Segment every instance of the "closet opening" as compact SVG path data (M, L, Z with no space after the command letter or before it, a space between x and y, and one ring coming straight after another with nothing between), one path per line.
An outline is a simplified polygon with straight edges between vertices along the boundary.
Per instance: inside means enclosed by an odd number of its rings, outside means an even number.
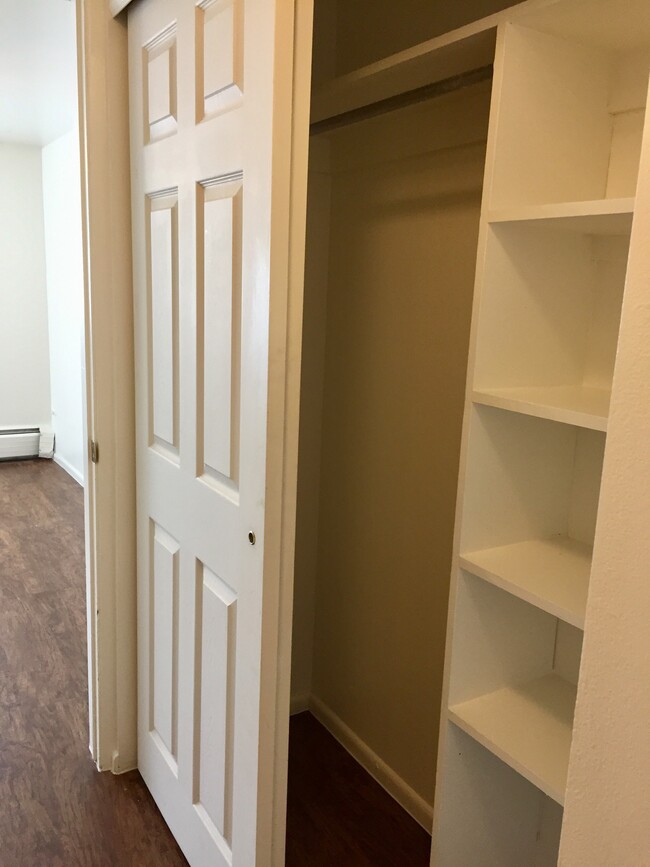
M414 0L398 12L361 0L315 3L298 473L287 839L287 865L428 864L434 788L437 784L433 856L435 864L557 864L574 716L613 378L648 100L649 38L641 0L621 19L616 3L599 0L528 4L501 14L505 4L475 1L454 12ZM444 665L447 599L450 626Z
M295 574L287 844L286 865L429 864L447 608L477 244L492 76L485 74L435 97L392 108L335 128L315 127L310 143Z

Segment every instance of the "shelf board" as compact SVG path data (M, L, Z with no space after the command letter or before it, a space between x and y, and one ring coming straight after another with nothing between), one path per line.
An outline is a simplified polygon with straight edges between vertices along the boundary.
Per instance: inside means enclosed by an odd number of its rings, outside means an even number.
M515 687L506 687L449 708L448 715L451 721L559 804L563 804L566 784L575 703L576 687L554 674L550 674L525 684Z
M487 218L489 223L494 224L534 222L556 229L584 234L625 235L630 233L635 202L634 197L537 205L512 208L488 212Z
M438 81L492 64L494 60L497 24L504 16L501 12L447 33L331 80L314 89L312 97L311 122L316 123L343 113L405 92Z
M566 622L583 630L592 555L591 546L564 536L543 540L530 540L459 555L461 568Z
M577 386L530 387L526 387L478 389L473 392L473 401L478 404L490 406L541 418L605 432L607 428L610 398L610 392L603 389Z

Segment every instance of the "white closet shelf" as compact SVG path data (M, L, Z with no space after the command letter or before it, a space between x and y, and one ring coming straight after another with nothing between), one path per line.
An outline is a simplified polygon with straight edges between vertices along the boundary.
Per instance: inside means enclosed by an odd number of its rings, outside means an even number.
M550 539L534 539L459 555L461 568L564 621L583 630L592 555L591 546L565 536L558 536Z
M556 229L584 234L625 235L630 232L635 202L634 197L625 197L585 201L567 202L510 208L490 211L487 216L488 222L494 224L529 222L536 222Z
M503 688L449 708L448 715L450 720L555 801L563 805L566 783L575 703L576 687L554 674L550 674L523 685Z
M521 387L478 389L473 391L473 401L478 404L490 406L532 416L600 431L606 431L611 393L608 390L582 386L529 386Z
M312 97L311 122L315 123L342 113L434 82L443 80L493 63L496 39L496 27L503 14L499 13L442 35L326 82L314 90Z

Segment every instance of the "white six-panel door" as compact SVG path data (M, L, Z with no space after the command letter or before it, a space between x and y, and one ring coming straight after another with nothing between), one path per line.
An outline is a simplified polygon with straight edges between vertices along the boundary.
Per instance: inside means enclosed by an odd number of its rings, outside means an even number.
M267 420L272 179L273 89L276 0L141 0L128 7L136 337L138 523L139 767L163 814L193 867L265 864L268 854L257 852L262 604Z

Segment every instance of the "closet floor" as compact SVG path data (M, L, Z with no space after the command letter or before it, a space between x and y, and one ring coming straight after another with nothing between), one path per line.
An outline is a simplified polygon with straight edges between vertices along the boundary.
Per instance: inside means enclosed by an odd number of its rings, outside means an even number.
M431 838L346 751L309 712L291 717L290 742L286 867L429 867Z
M0 463L0 866L5 867L178 867L187 864L137 771L117 776L97 772L88 751L87 682L83 494L81 487L51 460Z

